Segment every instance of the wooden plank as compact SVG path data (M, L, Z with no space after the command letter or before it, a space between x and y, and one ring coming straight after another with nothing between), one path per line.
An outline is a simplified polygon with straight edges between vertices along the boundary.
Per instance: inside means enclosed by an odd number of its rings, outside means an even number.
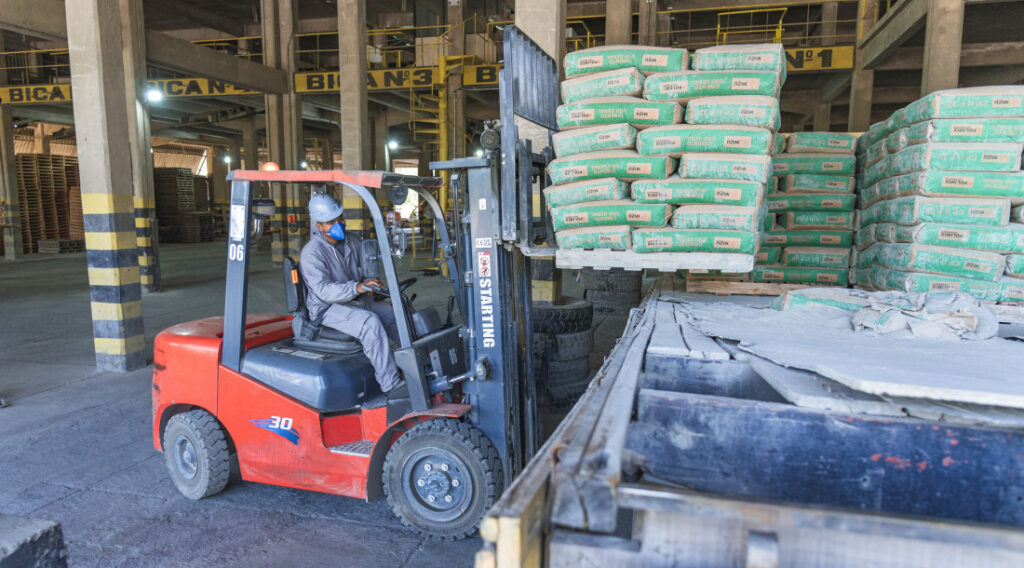
M681 306L676 305L676 319L681 328L683 336L692 357L711 360L730 360L730 355L725 351L712 339L708 337L694 327L688 320L686 314L682 311Z
M599 269L620 268L628 270L653 269L665 272L674 272L678 270L701 269L713 269L740 273L752 271L754 263L754 255L730 253L673 253L669 252L647 253L637 253L631 250L620 251L610 250L558 249L555 254L557 268L578 269L587 267Z
M694 490L755 499L1017 526L1024 526L1024 433L911 419L830 412L790 405L644 389L639 392L635 423L631 427L627 443L644 473Z
M647 351L648 355L664 355L674 357L684 357L689 356L690 352L686 345L680 327L675 318L675 305L671 303L662 301L654 301L655 311L655 327Z
M819 285L803 284L743 282L720 280L686 279L686 292L691 293L704 293L727 296L734 295L778 296L790 291L800 290L809 288L820 287Z
M639 520L633 540L640 543L639 555L659 558L661 566L750 566L745 562L760 545L774 543L782 561L773 565L796 566L807 568L858 568L866 566L892 568L923 568L935 566L966 568L978 566L1007 567L1024 565L1024 533L1018 530L855 512L753 502L649 485L623 484L618 492L622 506L636 509ZM588 544L581 539L573 542L578 546ZM552 568L567 565L551 563Z

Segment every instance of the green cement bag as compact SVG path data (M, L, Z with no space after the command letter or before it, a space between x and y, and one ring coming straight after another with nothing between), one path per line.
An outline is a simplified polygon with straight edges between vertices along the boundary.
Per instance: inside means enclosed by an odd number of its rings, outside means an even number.
M778 97L781 86L781 79L779 73L763 71L680 71L671 73L660 73L649 76L645 81L643 95L647 100L686 102L699 97L736 95L758 95Z
M588 99L621 96L641 96L646 78L634 67L631 67L568 78L559 85L563 103L572 103Z
M630 45L613 45L590 48L567 53L564 59L565 75L569 77L610 70L634 67L645 74L686 70L689 59L688 52L684 49Z
M783 252L781 259L781 264L788 267L847 268L850 264L850 248L800 247L786 247Z
M788 136L787 134L777 133L773 141L773 148L771 153L774 155L784 153L785 149L787 145Z
M864 176L864 185L872 185L888 177L890 162L889 157L876 163L868 167Z
M1008 198L1013 204L1024 204L1024 172L1005 173L999 172L967 172L936 170L921 171L887 179L895 181L896 189L892 194L907 195L918 195L940 197L989 197Z
M773 173L777 175L800 174L817 174L850 176L854 175L856 164L856 159L854 155L825 154L821 153L808 153L804 154L786 154L773 156Z
M552 143L556 157L563 158L583 153L614 150L632 150L635 146L637 135L637 130L628 124L623 123L619 124L603 125L581 128L575 128L557 133L552 136Z
M675 160L667 157L641 156L631 151L610 151L583 154L552 160L547 167L552 183L558 184L597 178L612 177L627 181L641 179L665 179L675 168Z
M559 130L591 126L626 123L638 128L671 124L681 122L682 110L678 103L649 101L632 97L607 97L560 105L555 112Z
M552 208L551 213L553 228L557 231L573 228L592 226L627 225L645 227L664 227L668 222L671 208L667 205L653 204L638 204L628 200L609 200L583 203Z
M1013 118L982 118L936 119L910 125L900 130L906 145L923 144L935 142L946 143L1024 143L1024 118L1017 117Z
M878 245L878 261L889 268L897 271L934 273L966 278L994 281L1001 277L1005 266L1003 256L999 254L979 251L967 251L955 248L912 244L894 244L884 243Z
M685 121L690 124L723 124L753 126L776 131L781 127L781 120L778 99L772 97L752 95L744 96L724 96L706 97L690 101L686 106Z
M551 208L591 201L614 200L619 200L627 198L629 194L629 187L627 183L615 178L607 177L549 186L543 190L547 205Z
M839 193L852 193L854 189L854 177L816 174L790 174L782 178L782 192L793 194L816 193L832 194Z
M1024 223L1024 206L1016 206L1011 209L1010 221L1014 223Z
M767 155L770 151L773 136L771 131L762 128L726 125L699 125L679 124L646 129L636 137L636 150L643 155L669 155L677 158L687 152L700 152L733 153Z
M788 136L787 153L831 153L854 154L857 135L853 134L822 132L796 132Z
M851 230L853 226L853 212L835 211L793 211L783 213L778 216L779 224L784 228L790 231L797 230Z
M1009 222L1010 204L1008 199L959 199L912 196L882 201L863 211L862 223L890 222L908 225L927 222L979 225L1005 226Z
M1021 170L1021 155L1024 150L1024 145L1004 143L976 144L933 143L910 146L894 155L889 160L888 175L897 175L920 170L931 169L962 171L1014 172Z
M772 159L770 155L737 154L724 153L685 153L679 161L678 172L680 177L684 178L705 179L734 179L764 183L770 179Z
M559 248L568 249L594 249L605 248L619 250L628 250L631 245L631 229L627 224L601 227L583 227L558 231L555 234L556 242Z
M764 185L759 183L739 180L707 179L693 179L681 178L676 175L664 180L645 180L633 182L631 186L632 198L639 203L702 204L717 204L756 207L761 204L764 194Z
M951 276L911 272L895 270L886 270L884 276L884 289L898 290L909 293L942 292L963 292L983 301L1003 301L1002 287L999 283Z
M877 225L871 224L873 225L868 225L855 232L854 237L854 247L859 250L862 250L878 242L876 235L876 229Z
M853 237L853 232L848 230L800 230L794 231L778 230L762 233L762 243L767 246L799 246L851 248Z
M755 257L755 263L762 265L773 265L778 263L783 249L780 247L765 247L763 246L759 248Z
M698 49L693 53L692 68L698 70L753 70L770 71L781 74L784 81L787 70L786 55L781 44L773 43L762 44L728 45L723 45Z
M1024 225L1011 224L1005 227L963 225L932 223L923 223L916 225L893 225L893 242L952 247L977 250L1010 253L1019 252L1024 253Z
M854 211L856 195L850 194L796 194L780 193L780 194L768 196L766 201L770 211L775 213L791 211Z
M1005 271L1006 275L1018 278L1024 278L1024 254L1011 254L1006 256L1006 266Z
M785 267L755 266L750 279L755 282L801 283L848 286L848 269Z
M887 143L887 138L875 143L868 148L866 154L866 165L869 166L873 165L884 159L889 155Z
M902 128L888 135L885 139L886 143L885 147L888 154L893 154L909 146L906 133L906 128Z
M911 124L935 118L1024 117L1024 86L993 86L945 90L934 92L905 107L906 123Z
M738 231L698 229L699 230L667 229L637 229L632 232L633 250L640 253L653 252L720 252L754 254L757 247L757 233Z
M725 205L685 205L677 208L673 214L671 224L674 229L718 229L756 232L761 219L761 213L758 207L741 207Z

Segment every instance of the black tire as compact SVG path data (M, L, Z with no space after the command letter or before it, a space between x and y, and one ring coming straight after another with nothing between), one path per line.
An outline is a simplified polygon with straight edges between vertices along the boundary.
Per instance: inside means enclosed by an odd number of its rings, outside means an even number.
M582 358L565 361L546 361L546 376L544 380L544 384L551 384L570 383L584 380L589 374L589 357Z
M624 292L640 291L642 287L643 276L642 271L626 271L622 269L599 270L588 268L582 268L580 283L584 289L589 290Z
M535 357L545 357L549 360L563 361L588 357L594 348L594 333L592 328L583 331L570 333L559 334L533 333L533 352Z
M383 487L389 503L402 523L421 534L435 539L453 541L469 536L477 530L483 517L503 490L503 474L499 456L491 441L478 429L457 419L433 419L415 426L399 438L387 453L382 472Z
M192 410L172 417L168 422L164 432L163 443L165 462L174 484L185 497L196 500L214 495L222 491L227 484L230 476L231 457L225 435L218 421L210 414L203 410Z
M580 332L590 328L593 320L593 306L589 301L578 299L572 299L559 304L536 304L532 307L531 314L533 332L550 333L556 334Z
M596 306L624 306L628 308L635 307L639 305L642 299L640 291L623 292L588 290L584 292L586 299Z

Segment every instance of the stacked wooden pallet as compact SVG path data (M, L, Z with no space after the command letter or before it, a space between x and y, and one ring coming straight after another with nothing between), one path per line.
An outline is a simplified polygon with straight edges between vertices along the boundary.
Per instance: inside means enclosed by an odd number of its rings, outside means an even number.
M85 239L83 212L80 187L76 185L69 187L68 195L68 210L69 208L68 237L71 239ZM77 183L77 168L75 168L76 175L75 180Z
M193 176L195 206L195 210L201 212L206 212L210 210L210 187L209 178L204 176Z
M154 168L155 205L158 218L171 217L196 210L195 188L192 170L185 168Z
M38 242L38 252L41 254L58 254L78 252L85 252L85 241L81 239L43 239Z
M23 251L27 253L38 252L40 241L44 239L67 239L71 237L71 224L81 225L81 209L80 204L76 215L71 210L70 187L77 184L77 158L64 156L23 154L16 157L17 182L22 229Z

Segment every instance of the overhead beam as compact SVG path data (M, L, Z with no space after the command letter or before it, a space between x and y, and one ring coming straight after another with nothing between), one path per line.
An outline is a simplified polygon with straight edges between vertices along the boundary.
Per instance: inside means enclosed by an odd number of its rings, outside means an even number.
M176 0L162 0L155 2L149 1L145 9L155 8L165 14L184 19L195 24L223 32L236 37L244 37L246 33L245 22L224 16L218 13L195 4L184 5Z
M821 88L821 98L823 102L827 102L831 101L849 89L852 79L852 72L845 72L832 75L826 83Z
M1007 85L1016 84L1024 80L1024 64L1007 65L991 68L979 69L961 70L960 87L982 86L989 85Z
M218 52L160 32L146 31L147 60L150 64L166 69L226 82L236 86L274 94L282 94L288 91L287 77L284 71ZM60 0L3 0L3 6L0 10L0 27L33 36L48 39L67 39L65 6Z
M965 44L961 45L960 62L960 68L1012 65L1024 64L1024 42L999 42L997 43L985 43ZM874 68L881 71L918 70L923 68L924 46L919 46L897 48L886 60Z
M873 69L878 65L891 53L898 48L924 25L929 5L928 0L903 0L893 5L886 14L865 33L858 44L862 54L862 69Z

